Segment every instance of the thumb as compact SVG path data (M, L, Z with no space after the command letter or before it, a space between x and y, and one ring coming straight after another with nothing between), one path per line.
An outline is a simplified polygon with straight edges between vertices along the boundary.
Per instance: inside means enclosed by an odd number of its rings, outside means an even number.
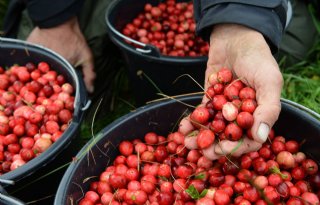
M84 76L84 81L87 89L89 93L93 93L94 89L94 80L96 76L95 71L94 73L94 69L93 62L91 61L87 61L82 64L82 68Z
M282 85L282 77L280 73L280 77L275 77L273 81L256 88L256 97L258 106L254 112L254 123L252 127L252 135L255 141L262 143L265 142L269 134L270 130L278 118L281 110L281 104L280 100Z
M82 61L77 63L76 65L80 65L82 68L83 76L84 76L83 78L86 88L89 93L93 93L94 89L94 80L96 77L96 75L94 69L94 65L93 58L91 52L92 51L88 51L79 59L86 59Z

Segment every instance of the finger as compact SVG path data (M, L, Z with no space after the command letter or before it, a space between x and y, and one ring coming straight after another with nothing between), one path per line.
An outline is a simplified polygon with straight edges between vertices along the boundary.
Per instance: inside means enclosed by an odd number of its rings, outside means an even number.
M206 149L202 149L202 152L204 156L211 160L215 160L220 158L222 155L217 154L215 151L215 149L216 143L213 144L207 148Z
M184 135L188 135L190 132L194 130L194 127L191 122L189 116L188 116L184 118L180 121L180 122L178 131Z
M205 95L204 94L202 100L201 104L207 105L206 104L210 99Z
M84 81L87 89L89 93L93 93L94 89L94 80L96 77L96 75L94 71L93 62L91 61L86 61L82 64L82 68L84 77Z
M190 150L197 149L198 149L197 140L197 136L193 136L194 135L190 136L186 136L184 142L186 148Z
M89 93L93 93L94 89L94 80L96 77L96 75L94 69L94 64L92 54L89 48L85 49L82 50L84 51L80 54L79 59L84 59L79 61L76 64L76 66L80 66L79 65L82 67L83 77L83 78L86 88Z
M218 143L215 147L215 153L218 155L226 155L230 154L233 156L238 157L245 153L255 151L261 148L262 144L256 141L250 139L246 137L244 137L242 142L240 141L235 141L223 140Z
M198 148L197 143L197 135L198 131L196 129L194 132L194 127L190 121L189 116L184 118L183 118L180 123L178 131L185 135L185 139L184 142L185 146L189 149L196 149Z
M278 118L281 108L280 98L281 94L282 85L283 81L282 80L282 76L280 72L272 76L273 80L271 80L267 83L263 84L258 84L258 87L256 87L256 97L258 105L254 113L254 123L252 127L252 133L254 140L261 143L265 142L267 138L271 128L274 124Z
M208 65L208 66L205 73L205 74L204 91L205 93L209 86L210 87L213 83L214 85L214 81L216 78L216 73L215 69L211 66ZM206 104L210 99L205 95L207 94L203 95L202 104Z

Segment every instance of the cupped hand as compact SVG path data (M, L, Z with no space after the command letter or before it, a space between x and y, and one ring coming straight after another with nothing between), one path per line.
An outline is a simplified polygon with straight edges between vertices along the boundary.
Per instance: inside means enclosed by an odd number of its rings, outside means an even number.
M221 24L215 26L210 37L210 48L208 56L207 68L205 75L205 91L210 85L210 76L216 76L217 71L223 67L231 69L235 76L247 85L255 89L256 93L257 107L253 114L254 118L254 123L251 129L253 140L245 137L242 142L223 140L210 146L209 148L202 150L204 155L209 159L214 160L227 154L235 156L240 156L245 153L252 151L258 150L267 139L270 129L278 118L281 108L280 98L283 81L282 75L277 64L265 39L262 34L254 30L241 25L229 24ZM180 123L179 131L187 135L195 129L187 116ZM185 144L187 148L193 149L197 148L196 137L186 137ZM202 107L209 100L204 96L202 102Z
M80 29L77 18L75 17L62 24L55 27L49 28L43 28L35 27L26 40L33 43L39 44L52 50L56 52L66 59L69 63L76 67L81 66L83 71L84 79L85 84L88 92L92 93L94 90L94 82L95 76L93 60L93 56L91 51Z

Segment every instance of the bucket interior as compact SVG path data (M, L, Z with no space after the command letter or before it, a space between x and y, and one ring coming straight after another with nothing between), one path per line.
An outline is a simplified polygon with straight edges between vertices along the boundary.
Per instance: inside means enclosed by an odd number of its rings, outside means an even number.
M115 3L113 9L109 10L112 12L107 17L111 23L114 27L116 30L121 31L125 26L125 25L134 19L139 13L143 12L145 4L150 3L153 5L157 5L160 1L141 0L137 1L133 0L117 0L117 1L116 5Z
M159 103L143 107L119 119L105 128L95 136L96 143L91 148L91 154L88 154L75 163L71 164L65 174L60 184L55 200L55 205L64 204L71 204L71 201L77 201L83 197L82 191L89 191L90 182L95 181L106 167L111 164L113 160L119 153L116 148L122 140L132 140L136 138L141 138L148 132L154 132L160 135L166 136L171 132L177 130L177 122L181 121L181 116L191 110L187 106L175 101L166 101ZM276 124L275 129L276 134L285 136L288 139L294 139L300 142L304 139L307 140L301 149L316 159L320 159L320 151L317 149L320 136L320 121L315 118L305 110L298 108L287 102L282 102L282 109L280 117ZM201 96L188 97L182 98L183 102L194 105L198 104L201 100ZM76 156L80 156L89 147L90 141Z
M154 6L158 5L160 3L164 1L160 0L141 0L137 1L133 0L116 0L113 5L111 9L109 9L110 12L107 17L110 22L114 28L120 31L124 28L126 24L130 22L139 14L144 11L144 5L148 3ZM189 2L189 0L178 0L175 2Z

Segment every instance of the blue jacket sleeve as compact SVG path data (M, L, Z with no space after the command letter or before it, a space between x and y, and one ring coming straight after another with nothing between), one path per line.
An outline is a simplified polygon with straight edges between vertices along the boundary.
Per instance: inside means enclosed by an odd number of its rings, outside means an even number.
M282 34L286 24L287 6L287 0L229 0L231 1L223 0L194 0L194 7L195 19L197 24L196 33L206 40L208 40L213 26L222 23L233 23L246 26L256 30L263 34L273 53L274 53L278 50L281 40Z
M30 16L30 17L35 24L41 28L48 28L56 26L60 24L77 15L81 8L84 0L29 0L27 2L27 9Z

